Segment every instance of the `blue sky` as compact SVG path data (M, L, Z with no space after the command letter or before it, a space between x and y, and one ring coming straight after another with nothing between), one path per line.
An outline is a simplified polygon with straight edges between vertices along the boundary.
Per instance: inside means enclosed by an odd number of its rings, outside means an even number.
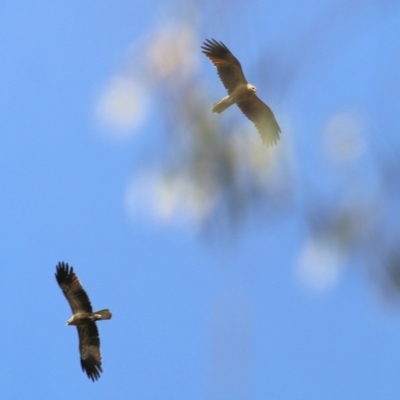
M3 130L0 141L1 227L2 355L0 359L1 399L68 399L78 391L81 398L113 399L392 399L399 398L400 322L397 309L386 302L359 258L345 256L333 245L323 254L324 244L311 237L304 212L307 195L325 199L339 198L346 204L361 196L373 208L381 184L372 161L375 150L396 155L398 144L398 40L400 11L394 2L301 1L237 3L228 8L223 1L198 4L140 1L31 3L6 0L0 8L0 29L3 46L0 109ZM186 70L200 85L210 106L225 93L210 62L199 51L204 38L221 39L240 60L249 80L258 87L260 97L272 107L284 133L275 154L294 176L291 191L296 204L288 213L265 219L250 210L234 236L221 225L211 234L199 232L199 207L198 203L185 214L178 192L174 210L170 210L161 190L158 213L151 208L151 199L132 210L128 194L136 196L135 176L145 180L161 169L167 140L162 114L165 89L149 71L149 62L141 51L167 32L193 46ZM111 308L113 320L99 323L104 372L97 383L90 382L80 369L76 328L64 326L71 312L53 276L58 260L72 264L96 309ZM124 127L98 116L111 87L121 75L134 83L133 116ZM250 123L234 109L229 114L210 118L226 127L233 122L248 130L250 142L265 151ZM347 154L335 140L338 127L350 134ZM137 111L137 93L146 95L146 109Z

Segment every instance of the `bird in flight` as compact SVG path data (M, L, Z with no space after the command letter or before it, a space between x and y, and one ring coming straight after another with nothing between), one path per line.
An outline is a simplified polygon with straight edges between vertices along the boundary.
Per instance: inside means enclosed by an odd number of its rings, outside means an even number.
M237 59L224 44L213 39L207 39L201 47L203 52L211 61L217 69L218 74L223 84L228 91L228 95L213 105L212 111L218 115L233 104L237 104L246 117L254 123L264 143L268 146L276 144L279 139L281 131L272 111L255 93L257 88L246 81L240 62Z
M75 325L78 329L80 360L82 369L92 381L96 381L100 376L100 372L102 372L101 363L100 340L96 321L111 319L112 315L108 309L104 309L94 313L89 298L87 294L73 270L67 263L59 262L56 268L56 279L64 294L72 310L73 316L67 321L67 325Z

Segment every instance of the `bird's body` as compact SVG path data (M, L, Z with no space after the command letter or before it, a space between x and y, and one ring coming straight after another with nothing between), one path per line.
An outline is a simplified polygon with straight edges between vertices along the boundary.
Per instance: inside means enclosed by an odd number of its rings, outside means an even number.
M75 326L87 324L89 322L93 322L101 320L111 319L112 315L110 311L106 309L92 313L88 312L79 312L75 314L67 321L67 325L75 325Z
M67 325L73 325L77 327L79 339L79 346L81 366L91 380L94 381L99 378L102 371L101 364L100 340L97 326L95 322L101 320L111 319L112 315L108 309L93 312L89 298L82 286L73 270L67 263L59 262L57 266L56 275L56 279L70 305L73 315L67 322Z
M236 87L232 92L232 93L225 97L221 100L215 103L212 108L212 112L219 114L232 105L240 102L244 102L249 100L254 94L256 90L255 86L248 84L241 84Z
M207 39L202 46L202 51L211 61L217 69L218 74L221 80L228 92L228 95L218 102L213 105L212 112L219 114L235 103L241 110L255 125L263 141L266 145L270 145L274 144L279 140L280 128L271 110L265 103L260 100L256 94L256 87L248 83L243 73L240 62L236 58L222 42L218 42L214 39L210 40Z

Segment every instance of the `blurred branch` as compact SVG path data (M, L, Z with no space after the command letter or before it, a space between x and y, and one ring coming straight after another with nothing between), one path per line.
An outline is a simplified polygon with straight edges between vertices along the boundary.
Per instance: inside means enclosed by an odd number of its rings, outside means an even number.
M367 122L360 112L329 111L323 136L319 135L325 142L326 155L310 143L307 147L307 158L302 158L296 153L291 133L286 130L277 146L271 149L264 147L253 126L238 112L229 112L223 117L213 115L210 110L215 98L209 91L213 85L199 73L200 46L201 40L196 37L197 25L191 21L159 28L137 44L131 58L139 62L131 62L129 71L122 73L123 79L128 79L135 88L140 88L140 95L152 100L141 113L151 114L158 130L156 144L153 137L145 142L146 162L132 178L127 194L127 206L132 215L148 214L161 221L195 228L201 232L212 232L220 228L229 234L238 231L250 219L268 227L270 221L297 214L304 218L308 233L299 262L302 274L318 274L316 286L323 289L326 277L321 271L328 271L330 283L336 278L340 270L351 261L363 265L369 270L380 269L383 278L379 282L390 281L394 289L399 290L400 263L393 242L400 241L398 221L399 187L398 147L392 147L393 158L378 155L376 146L368 146L367 133L376 114L369 113ZM342 47L329 48L330 41L338 32L338 26L344 22L353 23L364 11L365 1L334 1L288 45L280 45L279 52L267 53L259 59L263 77L273 76L273 81L262 81L284 96L307 75L298 73L327 51L338 54ZM379 7L383 10L397 10L393 1L368 1L369 7ZM374 97L374 85L380 82L378 75L365 90L369 99ZM374 27L369 25L364 29L375 29L389 14L383 13ZM390 128L393 133L400 129L396 118ZM342 34L339 40L348 41L348 36ZM363 110L366 106L359 101L358 109ZM346 96L343 96L343 109L346 109ZM312 115L313 119L324 119L319 115ZM309 162L311 151L315 161ZM313 177L307 185L307 175ZM202 5L210 7L209 3L203 1ZM359 27L352 32L360 34ZM388 287L382 284L383 291Z

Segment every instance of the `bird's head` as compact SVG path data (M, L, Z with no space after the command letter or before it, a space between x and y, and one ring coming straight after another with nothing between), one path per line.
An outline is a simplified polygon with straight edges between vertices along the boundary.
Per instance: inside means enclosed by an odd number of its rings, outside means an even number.
M257 88L256 90L256 87L248 83L247 86L248 89L254 92L256 92Z

